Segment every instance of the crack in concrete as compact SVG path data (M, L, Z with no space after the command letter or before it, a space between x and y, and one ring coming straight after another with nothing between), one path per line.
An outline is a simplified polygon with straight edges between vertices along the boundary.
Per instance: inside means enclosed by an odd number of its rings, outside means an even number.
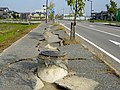
M33 61L34 59L34 58L38 57L36 56L37 57L32 57L21 59L18 60L7 64L3 66L2 65L2 69L0 69L0 76L3 72L4 71L9 68L11 68L9 67L13 64L15 64L19 62L26 61L30 60L28 61Z

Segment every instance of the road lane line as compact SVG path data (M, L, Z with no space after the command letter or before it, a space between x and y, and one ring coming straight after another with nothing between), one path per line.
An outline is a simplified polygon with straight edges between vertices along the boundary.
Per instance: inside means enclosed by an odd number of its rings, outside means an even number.
M103 49L89 40L77 33L74 33L81 38L95 47L110 57L119 63L120 63L120 59L119 59L113 55ZM70 28L66 27L65 25L60 23L62 25L67 29L70 31Z
M108 32L102 31L101 30L89 27L80 25L78 25L78 26L89 29L100 32L110 35L117 37L120 37L119 35L113 34Z
M104 28L113 30L114 28L114 31L120 31L120 30L112 26L108 27L110 26L106 25L103 23L104 26L106 26L102 28ZM96 25L98 27L102 27L100 26Z
M88 26L93 27L94 27L96 26L90 25Z
M111 42L120 47L120 43L112 40L108 40Z

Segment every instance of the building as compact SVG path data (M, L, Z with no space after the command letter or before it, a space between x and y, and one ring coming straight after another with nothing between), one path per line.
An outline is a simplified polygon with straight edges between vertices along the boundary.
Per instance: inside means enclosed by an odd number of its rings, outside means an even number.
M102 11L100 12L96 12L92 13L92 18L90 19L95 20L109 20L110 18L110 16L108 12L106 11Z
M15 11L9 10L8 13L8 18L12 18L16 19L20 18L20 13Z
M9 17L8 11L9 13L9 8L7 7L0 7L0 18L1 18L5 19Z
M13 11L8 9L10 8L7 7L0 7L0 18L5 19L9 18L13 18L16 19L20 17L20 16L19 12Z
M33 20L44 20L46 15L46 7L42 7L41 10L35 10L35 12L32 12L30 15L30 19Z
M116 21L120 21L120 7L118 10L117 8L116 16L115 17Z
M20 21L26 21L26 22L30 20L30 13L28 12L23 12L25 13L20 13Z
M65 14L61 17L65 20L74 20L74 14ZM91 17L85 16L78 16L77 14L76 20L89 20L90 18Z

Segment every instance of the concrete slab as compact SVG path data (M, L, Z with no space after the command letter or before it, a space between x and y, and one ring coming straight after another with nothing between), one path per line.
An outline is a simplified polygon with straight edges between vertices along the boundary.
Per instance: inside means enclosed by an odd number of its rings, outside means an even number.
M73 90L94 90L95 88L99 83L91 79L89 79L81 77L75 76L70 76L72 77L67 77L63 79L61 79L55 82L56 84L68 89Z
M44 47L47 48L49 50L58 51L57 47L54 47L49 44L48 44Z
M70 58L81 58L90 59L92 56L92 54L83 48L81 45L77 44L72 44L70 45L69 45L58 47L58 51L59 49L62 53L63 52L67 53L69 59Z
M35 78L36 80L36 84L34 90L39 90L43 88L44 86L43 82L40 80L41 79L36 76Z
M59 38L63 39L69 35L65 32L67 31L61 30L56 30L55 32L55 29L52 33L56 35L58 35Z
M64 78L68 73L66 70L55 65L52 65L48 67L38 68L38 75L41 79L42 80L46 82L52 83L56 81L57 80Z
M53 36L49 36L47 40L49 44L50 43L60 42L60 40L57 35L51 35Z
M60 42L60 40L57 35L52 34L50 31L45 31L44 34L45 39L49 42L48 43Z
M34 87L36 82L35 83L34 75L32 75L31 71L30 73L26 72L22 72L24 73L17 71L16 71L12 69L8 69L4 71L3 72L0 76L0 90L33 90Z

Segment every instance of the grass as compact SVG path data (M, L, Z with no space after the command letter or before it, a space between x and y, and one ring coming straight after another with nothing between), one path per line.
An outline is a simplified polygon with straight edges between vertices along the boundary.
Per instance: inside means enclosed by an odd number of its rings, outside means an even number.
M112 21L102 20L87 20L90 22L100 22L111 23L115 23L120 24L120 22L116 21Z
M6 23L0 23L0 52L3 52L1 51L10 45L17 40L23 36L27 33L34 28L38 26L38 24L34 24L26 25L20 24Z
M90 22L108 22L110 21L102 20L87 20Z
M70 37L68 36L64 38L63 41L64 46L65 45L76 44L80 44L80 40L79 37L76 36L75 40L70 40Z
M58 26L60 24L56 23L53 23L53 26Z
M109 23L106 25L118 26L120 27L120 22L116 21L111 21L99 20L88 20L88 21L93 23L96 22Z
M52 25L53 30L65 30L65 28L61 25L58 23L52 23L49 25Z
M65 28L64 27L60 25L61 26L58 26L56 30L64 30Z
M53 24L53 25L56 31L57 30L65 30L65 28L59 24L57 23Z

